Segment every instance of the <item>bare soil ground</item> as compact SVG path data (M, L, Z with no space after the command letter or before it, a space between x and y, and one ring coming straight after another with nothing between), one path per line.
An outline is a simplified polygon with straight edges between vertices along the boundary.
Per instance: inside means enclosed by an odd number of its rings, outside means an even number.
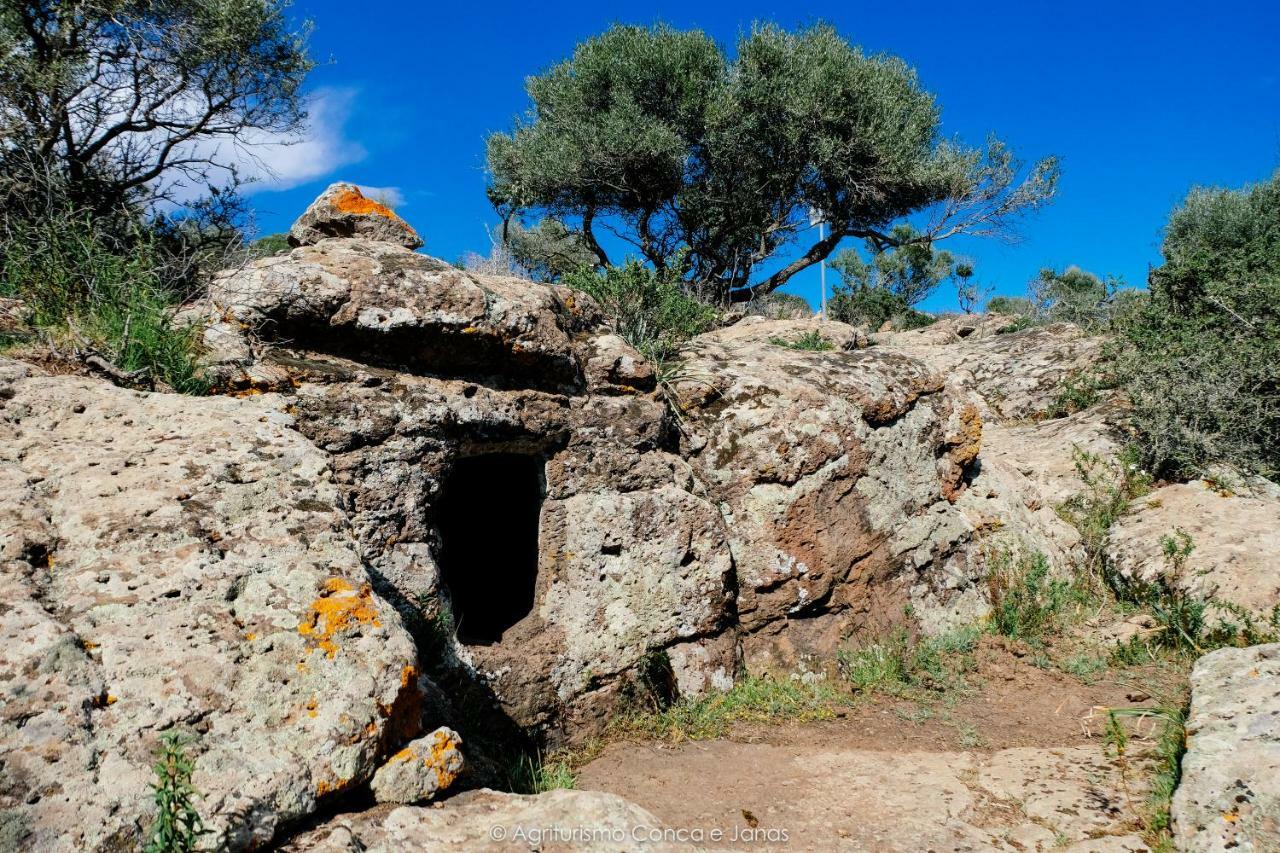
M1143 850L1141 817L1151 725L1138 722L1125 764L1107 756L1104 746L1105 708L1150 705L1153 697L1181 690L1179 674L1156 666L1103 672L1091 684L1057 670L1035 666L1025 649L984 637L967 688L923 698L867 697L854 701L833 720L799 724L737 725L725 739L678 743L614 743L578 772L578 788L616 792L649 810L669 827L687 830L692 844L710 849L748 849L910 851L937 850Z

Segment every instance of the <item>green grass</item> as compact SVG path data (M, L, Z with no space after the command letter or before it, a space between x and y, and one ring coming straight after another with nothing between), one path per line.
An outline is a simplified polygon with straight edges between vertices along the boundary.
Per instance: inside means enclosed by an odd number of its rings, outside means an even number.
M840 650L837 655L837 664L841 674L858 693L883 693L902 695L914 688L936 691L947 691L964 686L966 674L976 668L972 655L982 630L975 626L936 637L912 638L905 628L898 628L878 640Z
M616 736L669 741L704 740L725 736L734 723L753 723L800 722L829 719L835 717L835 707L848 702L848 695L824 680L809 684L793 679L754 676L743 679L726 692L709 694L698 698L678 700L668 707L633 712L616 720L612 732Z
M508 791L524 794L538 794L561 789L572 790L576 785L576 777L575 768L590 758L567 751L556 751L551 753L521 754L508 773Z
M790 341L780 337L773 337L769 339L772 344L789 349L805 351L829 351L834 349L834 343L829 340L816 330L811 330Z
M1058 633L1070 618L1092 603L1093 599L1088 589L1074 580L1050 577L1050 563L1042 553L1015 560L1008 552L994 555L990 563L988 578L988 590L992 608L988 625L993 633L1037 646L1043 643L1047 635Z
M183 393L206 394L210 388L198 365L199 329L178 322L173 316L180 298L181 263L163 257L151 236L139 229L126 245L102 233L92 218L69 215L55 220L32 223L0 245L0 296L22 298L30 315L32 332L64 349L93 351L125 373L139 372L139 385L157 381Z
M1155 741L1155 767L1150 779L1151 789L1144 803L1134 805L1144 830L1144 839L1153 851L1173 853L1170 815L1172 798L1181 777L1181 761L1186 748L1186 706L1166 703L1155 707L1109 709L1105 741L1107 748L1119 763L1127 795L1131 771L1128 753L1129 735L1120 721L1125 718L1156 721L1160 729Z

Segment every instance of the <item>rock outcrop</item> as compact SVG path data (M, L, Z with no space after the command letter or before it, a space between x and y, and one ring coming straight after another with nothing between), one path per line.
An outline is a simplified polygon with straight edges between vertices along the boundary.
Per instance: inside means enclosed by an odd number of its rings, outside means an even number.
M291 246L310 245L331 237L355 237L396 244L411 249L421 248L423 242L414 229L385 205L365 197L357 186L344 183L335 183L312 203L291 228L288 237Z
M42 850L103 850L135 847L150 820L153 754L163 731L189 734L202 813L220 842L233 849L263 845L285 824L313 813L324 796L365 782L387 751L418 732L417 652L396 611L372 591L325 455L296 432L280 398L204 399L126 391L95 380L46 376L15 362L0 361L0 588L0 756L0 828L6 846Z
M1137 501L1131 512L1114 524L1105 553L1112 569L1122 575L1148 582L1161 578L1198 598L1215 598L1238 605L1265 622L1280 602L1280 499L1266 495L1237 494L1217 484L1197 481L1164 487ZM1190 546L1190 553L1172 559L1165 551L1166 539L1180 551Z
M727 521L739 592L737 612L751 669L795 664L797 655L830 652L854 629L871 626L909 603L912 588L937 582L946 563L966 579L960 547L974 531L952 502L981 442L981 424L974 414L948 431L954 401L943 393L942 379L917 360L876 349L828 352L796 350L780 344L797 321L743 322L699 337L684 351L685 364L675 387L682 416L682 450ZM849 340L850 328L833 322L822 333Z
M1280 849L1280 643L1242 649L1226 648L1206 655L1198 660L1191 676L1192 699L1187 725L1187 750L1182 759L1182 781L1174 795L1171 812L1177 849L1189 853L1258 853Z

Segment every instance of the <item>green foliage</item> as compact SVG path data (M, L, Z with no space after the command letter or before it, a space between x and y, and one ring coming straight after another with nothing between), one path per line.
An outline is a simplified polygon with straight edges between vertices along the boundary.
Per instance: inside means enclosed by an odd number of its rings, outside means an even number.
M834 344L826 338L816 329L805 333L790 341L777 337L770 338L770 343L790 349L806 351L829 351L834 349Z
M1072 606L1089 600L1087 593L1069 580L1050 577L1050 565L1043 553L1016 560L1005 552L992 559L988 576L988 589L992 607L989 626L992 631L1002 636L1034 644L1041 644L1045 637L1060 627Z
M845 249L833 258L830 265L839 274L842 287L850 292L876 289L887 291L909 308L922 301L935 291L942 281L956 273L957 267L955 260L949 252L938 250L908 223L894 226L890 236L894 243L889 244L876 237L865 241L869 261L853 249ZM965 269L972 275L972 265L965 264Z
M828 304L828 314L833 319L853 325L863 325L874 331L890 321L895 329L911 329L927 326L936 321L933 317L914 310L907 304L905 299L882 288L851 289L838 285Z
M989 300L985 310L990 313L1009 314L1016 315L1020 317L1029 317L1033 312L1033 306L1030 299L1023 297L998 296Z
M748 305L748 314L762 316L774 319L806 319L814 316L814 311L806 299L796 294L779 292L775 291L753 300Z
M660 365L671 360L686 340L711 328L719 315L715 310L687 293L681 281L672 274L653 270L630 258L624 265L608 267L599 271L581 268L565 277L563 284L586 292L596 300L610 320L614 331L647 358Z
M664 708L638 711L615 722L615 733L625 737L641 737L672 741L709 739L724 736L733 724L739 722L771 723L831 719L834 715L833 707L844 698L835 688L820 680L810 684L798 680L767 677L748 677L739 681L726 693L710 693L697 699L682 699Z
M578 45L571 58L526 81L532 109L511 130L488 138L489 196L504 217L529 211L572 221L601 265L610 261L594 234L603 219L660 271L682 250L688 254L681 273L711 301L746 301L776 289L794 274L824 258L846 237L885 237L895 221L939 203L934 235L996 233L1018 215L1047 203L1054 191L1058 169L1051 159L1038 164L1020 181L1021 165L997 139L980 149L963 148L940 136L940 110L909 67L896 57L865 55L825 24L793 33L761 23L742 36L731 56L703 32L619 25ZM758 279L755 274L787 246L810 236L809 211L822 210L830 232L792 262Z
M1132 404L1132 423L1147 464L1162 477L1192 476L1219 461L1275 479L1280 475L1280 176L1279 172L1268 181L1240 190L1196 189L1170 217L1162 249L1165 263L1150 274L1150 296L1134 308L1120 325L1127 347L1119 362L1119 373Z
M554 790L573 790L576 786L576 775L574 769L574 756L566 752L559 751L550 753L521 754L508 774L508 789L513 792L523 794L539 794Z
M157 811L145 848L146 853L185 853L195 850L201 836L208 833L194 803L199 796L191 781L195 764L186 752L191 741L175 731L163 733L156 763L152 766L157 779L152 785L153 796Z
M1086 554L1087 566L1097 576L1101 576L1103 551L1112 526L1129 507L1133 500L1149 492L1152 480L1149 474L1140 467L1137 451L1131 447L1124 448L1115 460L1107 460L1076 447L1073 451L1073 459L1077 472L1085 487L1083 491L1064 502L1058 509L1058 514L1078 529Z
M144 371L145 375L186 393L205 393L209 388L196 363L197 331L174 320L174 308L183 295L177 289L183 279L180 260L163 256L150 232L138 228L123 245L114 235L103 231L89 214L64 214L55 218L11 224L11 236L0 245L0 294L24 299L31 313L33 326L55 337L68 338L79 349L93 349L123 371Z
M1043 415L1051 419L1067 416L1089 408L1099 401L1099 391L1115 386L1110 380L1095 373L1083 372L1073 372L1066 377Z
M912 638L905 628L898 628L876 641L839 650L837 660L841 675L859 692L899 694L911 687L939 690L953 689L963 684L963 675L975 667L971 654L976 647L980 631L976 628L963 629L937 637Z
M248 248L250 256L256 258L263 258L285 253L290 251L291 247L288 241L288 235L284 233L277 233L264 236L253 241Z
M583 235L554 218L544 218L532 227L526 227L516 219L511 219L504 225L503 238L514 262L535 281L559 282L568 274L585 267L594 267L597 262L596 256L587 245Z
M1156 721L1160 731L1156 738L1155 767L1147 799L1138 816L1144 830L1144 839L1154 851L1173 853L1174 848L1171 835L1171 806L1173 795L1181 779L1181 761L1187 746L1186 720L1188 708L1184 705L1166 704L1150 708L1123 708L1109 709L1104 741L1106 747L1120 765L1123 779L1127 788L1131 771L1128 757L1129 735L1121 721L1125 718Z
M6 2L0 5L0 123L6 145L0 147L0 203L0 216L29 215L26 205L42 203L52 187L66 192L69 203L102 214L171 197L176 189L206 186L215 171L233 179L220 142L241 139L247 131L291 132L301 127L305 117L301 85L311 66L305 50L305 34L293 31L283 0L167 0L163 2Z

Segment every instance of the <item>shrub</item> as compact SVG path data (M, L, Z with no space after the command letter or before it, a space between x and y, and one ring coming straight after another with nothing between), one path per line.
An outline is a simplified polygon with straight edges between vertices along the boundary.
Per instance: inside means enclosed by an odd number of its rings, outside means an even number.
M682 344L690 338L711 328L719 317L716 310L687 293L684 286L676 276L654 270L633 259L620 266L610 266L599 271L583 268L564 277L564 284L583 291L595 299L611 322L614 332L659 366L673 358Z
M813 317L815 313L807 300L797 294L774 292L748 302L747 314L762 316L772 319L803 319Z
M805 333L790 341L779 337L770 338L770 343L790 349L806 351L829 351L834 349L834 344L819 332L814 330Z
M884 288L876 287L853 289L838 284L828 306L828 313L832 319L851 324L866 326L874 331L890 320L895 329L912 329L927 326L934 322L934 318L912 309L905 298Z
M1120 324L1126 347L1119 360L1119 374L1132 402L1132 424L1147 464L1162 477L1194 476L1214 462L1224 462L1275 479L1280 473L1280 171L1268 181L1240 190L1196 189L1170 217L1162 249L1165 263L1150 274L1150 296L1132 307Z
M46 218L9 222L10 231L0 248L0 294L24 299L35 327L52 336L69 340L76 348L94 350L125 373L137 371L187 393L204 393L209 388L196 363L197 330L177 322L173 313L183 297L189 270L184 260L162 253L153 234L139 223L122 235L110 231L88 214L65 213Z
M1009 314L1019 316L1030 316L1033 312L1033 306L1030 300L1024 297L997 296L987 301L986 312L993 313Z

